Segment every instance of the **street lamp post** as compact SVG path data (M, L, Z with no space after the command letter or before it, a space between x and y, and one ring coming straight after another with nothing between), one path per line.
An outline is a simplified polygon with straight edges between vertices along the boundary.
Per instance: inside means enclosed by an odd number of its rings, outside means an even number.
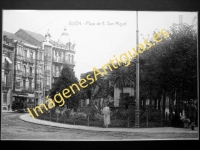
M140 110L139 105L139 51L137 46L138 57L137 55L136 62L136 103L135 118L135 127L140 127L139 118L140 112L139 108ZM136 11L136 45L138 45L138 31L139 33L138 28L138 11Z

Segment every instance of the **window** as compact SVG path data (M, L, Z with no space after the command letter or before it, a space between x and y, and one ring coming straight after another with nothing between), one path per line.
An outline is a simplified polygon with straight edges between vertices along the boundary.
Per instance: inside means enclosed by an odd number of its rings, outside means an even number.
M5 73L4 76L5 84L7 84L7 75Z
M72 54L72 60L71 60L73 64L74 60L74 56Z
M5 54L3 54L3 58L2 62L5 63Z
M30 52L30 58L33 59L33 52Z
M20 81L16 81L16 85L15 83L16 88L20 88Z
M33 82L29 81L29 89L32 89L32 83Z
M26 70L26 66L24 64L23 69L25 75L27 71Z
M51 56L51 48L49 46L47 49L48 52L48 56Z
M19 61L17 64L17 70L21 70L21 65Z
M17 55L21 55L21 47L18 47L17 50Z
M68 63L70 63L70 54L68 54Z
M41 60L42 62L43 58L42 60L43 55L41 51L39 54L39 60Z
M55 65L53 65L53 74L55 71Z
M23 80L23 88L25 91L26 81L26 80Z
M39 87L40 85L40 90L42 90L42 82L40 82Z
M64 56L65 62L67 62L67 58L68 56L66 52L65 54L65 58Z
M7 102L7 93L3 93L3 103L6 104Z
M32 75L32 67L30 67L30 75Z
M47 65L44 66L44 70L46 73L47 69Z
M40 85L41 84L37 83L37 90L40 90Z
M47 85L50 85L50 79L51 78L47 77Z
M24 57L27 58L27 50L24 50Z
M50 68L48 64L47 66L47 70L50 70Z
M59 68L60 67L56 66L56 75L58 78L59 74Z

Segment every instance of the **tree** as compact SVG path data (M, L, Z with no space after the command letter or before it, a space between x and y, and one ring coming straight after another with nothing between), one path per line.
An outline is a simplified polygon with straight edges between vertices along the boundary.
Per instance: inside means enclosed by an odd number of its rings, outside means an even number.
M162 41L153 46L140 56L140 67L143 71L143 75L141 78L141 89L143 93L146 93L146 96L151 98L160 100L162 95L164 96L163 100L163 104L165 103L166 94L168 93L173 102L175 98L175 92L176 94L177 105L175 113L180 113L181 107L181 103L190 99L197 99L197 35L196 24L194 23L190 25L183 23L181 19L179 24L173 24L168 32L170 37L166 39L162 37ZM165 112L165 105L164 105L163 106L163 112ZM154 42L152 38L150 42Z
M135 67L131 66L135 64L133 63L131 63L130 66L126 67L125 66L125 65L121 63L121 64L118 69L113 70L109 79L114 83L114 86L120 89L121 89L122 93L121 101L123 105L124 101L124 95L123 95L124 93L123 88L126 87L134 87L135 71Z
M59 77L53 84L52 89L50 91L49 98L50 96L53 100L55 94L61 92L62 94L62 90L65 88L69 88L68 87L75 83L78 83L78 79L75 77L75 73L74 71L69 65L65 64L63 67L63 68ZM77 108L79 105L79 101L81 97L81 91L76 91L76 94L75 94L68 98L66 98L62 97L65 99L65 105L67 105L67 107L72 108ZM56 105L58 105L57 103Z

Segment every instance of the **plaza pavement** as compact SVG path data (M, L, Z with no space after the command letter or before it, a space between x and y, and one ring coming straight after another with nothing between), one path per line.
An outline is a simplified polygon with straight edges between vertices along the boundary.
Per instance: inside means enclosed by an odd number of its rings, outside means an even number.
M78 125L73 125L61 123L47 121L45 120L34 119L28 114L24 114L20 116L20 119L27 122L44 125L56 127L66 128L71 129L77 129L81 130L96 131L119 132L135 132L158 133L198 133L198 127L195 127L195 130L188 129L184 128L164 127L152 128L108 128L94 127Z

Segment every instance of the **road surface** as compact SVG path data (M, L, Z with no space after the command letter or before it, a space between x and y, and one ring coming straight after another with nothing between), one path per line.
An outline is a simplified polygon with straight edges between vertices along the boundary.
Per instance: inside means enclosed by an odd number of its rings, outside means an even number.
M30 122L25 122L19 119L19 116L24 114L22 113L16 113L18 112L11 113L7 113L3 112L2 114L1 135L2 140L56 140L63 140L67 141L78 140L86 140L86 141L90 140L94 141L115 140L149 140L156 139L160 140L165 139L198 139L198 133L150 133L138 132L134 133L120 132L113 132L91 131L73 129L70 129L55 127L41 125L29 123Z

